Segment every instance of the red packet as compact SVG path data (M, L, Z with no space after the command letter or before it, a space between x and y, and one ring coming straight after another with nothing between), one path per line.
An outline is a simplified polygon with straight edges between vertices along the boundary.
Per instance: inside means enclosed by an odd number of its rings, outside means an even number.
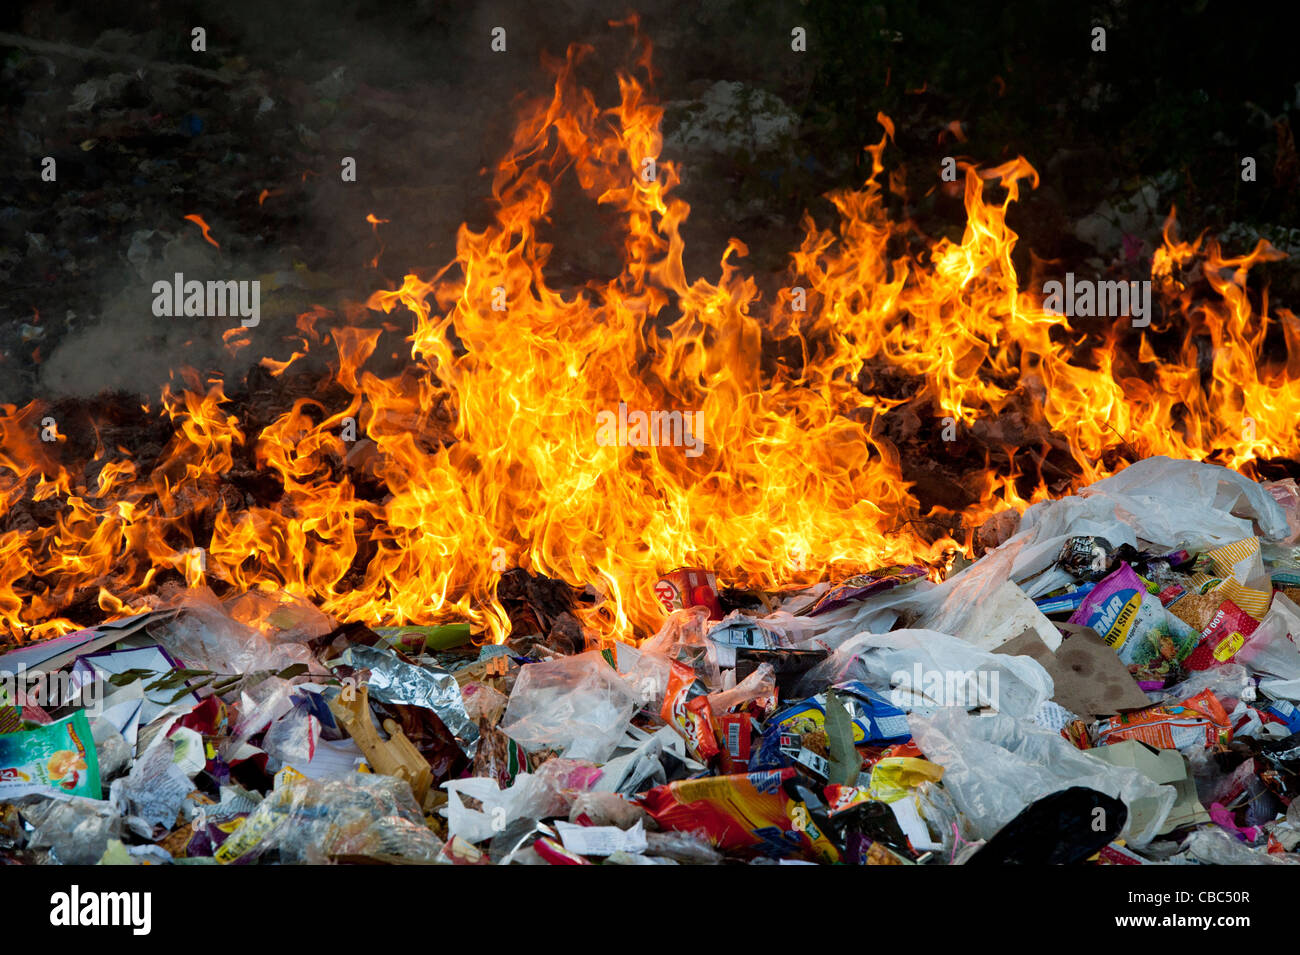
M1190 671L1206 670L1229 663L1259 625L1258 621L1239 607L1232 600L1225 599L1204 631L1196 647L1184 662L1184 667Z
M532 848L551 865L592 865L589 860L565 848L561 843L546 836L542 836L534 842Z
M723 616L717 589L716 578L713 572L688 568L681 568L663 575L656 583L654 589L655 595L667 613L698 606L708 607L710 620L721 620Z
M747 771L750 753L752 724L751 717L746 713L725 713L714 718L718 728L717 735L721 753L720 762L721 769L724 774L743 773Z

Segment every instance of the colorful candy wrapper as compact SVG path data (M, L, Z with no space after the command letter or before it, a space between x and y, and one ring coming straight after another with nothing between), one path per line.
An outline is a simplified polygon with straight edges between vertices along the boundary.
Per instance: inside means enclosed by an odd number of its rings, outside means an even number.
M782 785L798 775L793 768L682 780L655 787L637 796L637 800L664 829L701 832L719 849L741 852L746 851L776 858L792 856L815 858L817 851L808 834L793 827L790 812L792 802Z
M84 711L78 711L71 716L34 729L0 736L0 801L29 793L58 792L96 799L103 798L96 751L90 726Z
M674 662L671 667L667 689L661 711L662 718L676 729L684 738L692 755L701 762L708 762L719 750L712 726L712 718L706 690L702 682L696 679L694 670L686 663Z
M1159 598L1150 594L1136 573L1126 564L1122 564L1089 593L1068 622L1093 627L1137 676L1150 679L1165 676L1195 648L1198 634L1184 622L1166 611Z
M1185 749L1211 746L1220 741L1231 741L1232 731L1227 712L1211 690L1207 689L1178 704L1162 704L1118 715L1098 722L1099 744L1106 745L1130 739L1137 740L1160 749Z
M924 577L925 569L918 565L902 565L887 567L850 577L833 586L805 611L806 616L816 616L857 600L862 599Z

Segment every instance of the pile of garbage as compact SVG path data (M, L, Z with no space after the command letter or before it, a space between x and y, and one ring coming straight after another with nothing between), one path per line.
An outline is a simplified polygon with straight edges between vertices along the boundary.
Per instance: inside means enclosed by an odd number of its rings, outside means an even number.
M443 863L448 864L697 864L1292 863L1300 861L1300 571L1300 489L1292 479L1261 484L1214 465L1152 457L1063 499L1000 515L981 534L992 549L939 584L920 566L893 567L781 595L720 591L713 573L691 568L668 573L655 588L669 613L660 631L641 644L587 649L573 617L555 632L476 647L466 625L382 627L337 623L294 595L257 591L222 600L202 588L180 592L152 611L0 654L0 861L23 864Z

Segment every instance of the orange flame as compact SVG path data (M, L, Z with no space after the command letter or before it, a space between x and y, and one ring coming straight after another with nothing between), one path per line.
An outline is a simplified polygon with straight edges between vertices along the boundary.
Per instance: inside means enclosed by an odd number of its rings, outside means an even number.
M496 641L510 632L495 586L510 565L590 588L599 599L582 619L603 640L651 633L663 617L651 588L659 573L685 564L715 569L721 583L778 589L919 558L939 573L988 513L1045 498L1045 452L1008 437L1011 468L970 475L973 505L958 515L922 513L882 423L903 404L925 425L972 429L1008 418L1050 437L1072 460L1079 486L1153 453L1216 461L1251 473L1254 460L1300 452L1300 326L1292 313L1246 294L1249 268L1278 256L1263 243L1248 255L1226 258L1213 242L1179 242L1171 218L1150 275L1164 318L1145 329L1051 314L1015 272L1006 211L1038 174L1022 157L986 171L963 165L967 226L960 241L926 239L887 215L882 179L893 126L867 152L873 168L862 187L831 194L838 221L822 229L808 216L786 287L769 300L743 266L747 247L733 238L712 277L687 278L681 229L690 208L674 194L679 170L661 157L661 109L645 97L650 48L638 34L634 72L618 75L619 102L603 109L574 76L587 48L573 47L558 65L551 98L526 107L492 180L493 219L481 232L460 227L455 259L430 279L408 274L399 288L378 291L322 337L316 325L340 318L317 306L299 318L302 346L287 362L263 361L277 375L314 343L329 342L338 355L331 381L254 433L233 414L222 383L187 372L184 387L161 395L174 436L147 474L125 452L99 449L84 469L63 446L39 440L44 407L0 408L0 499L10 519L0 537L0 622L35 638L72 629L66 610L92 600L107 613L129 612L166 579L223 589L278 588L309 597L338 618L374 623L467 621ZM617 228L623 269L575 288L548 275L555 184L568 174ZM409 321L410 367L388 378L366 369L385 325ZM253 504L222 477L250 461L283 491ZM632 415L656 415L660 430L633 438ZM1211 298L1193 300L1193 273L1205 276ZM964 542L947 536L960 517Z
M204 239L215 247L220 248L220 245L211 237L209 227L203 218L196 214L191 214L184 217L185 220L195 222L200 228Z

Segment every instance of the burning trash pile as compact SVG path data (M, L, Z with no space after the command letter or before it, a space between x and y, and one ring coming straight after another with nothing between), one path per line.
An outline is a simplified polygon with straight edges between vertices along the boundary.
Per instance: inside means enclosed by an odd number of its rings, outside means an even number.
M491 180L490 221L458 230L455 259L432 275L388 279L363 302L274 308L296 333L276 339L273 316L218 333L228 353L261 356L241 380L181 368L155 405L118 394L0 409L0 860L23 863L713 864L1284 863L1300 859L1300 649L1299 324L1250 287L1250 270L1280 256L1266 243L1229 258L1213 239L1178 240L1172 215L1140 281L1134 257L1106 266L1108 278L1021 283L1006 211L1039 173L1021 156L988 170L964 163L965 232L930 238L903 214L893 124L883 113L864 185L830 194L831 223L806 219L786 277L744 272L745 243L727 242L715 279L687 277L680 164L664 158L663 111L648 98L649 44L637 35L633 71L618 74L618 104L602 108L578 78L589 49L571 46L549 98L527 104ZM556 202L576 195L591 233L557 234ZM155 292L175 305L188 283L176 272Z
M1300 647L1300 490L1292 479L1264 484L1210 464L1151 457L1067 497L998 520L1003 542L938 584L919 566L896 566L786 593L726 588L707 570L673 570L654 589L669 615L650 640L598 646L573 614L569 587L518 571L503 578L503 603L536 631L476 647L467 625L377 627L335 622L302 598L261 590L222 600L203 588L180 589L153 610L0 655L0 855L7 863L188 863L703 864L1288 863L1300 861Z

